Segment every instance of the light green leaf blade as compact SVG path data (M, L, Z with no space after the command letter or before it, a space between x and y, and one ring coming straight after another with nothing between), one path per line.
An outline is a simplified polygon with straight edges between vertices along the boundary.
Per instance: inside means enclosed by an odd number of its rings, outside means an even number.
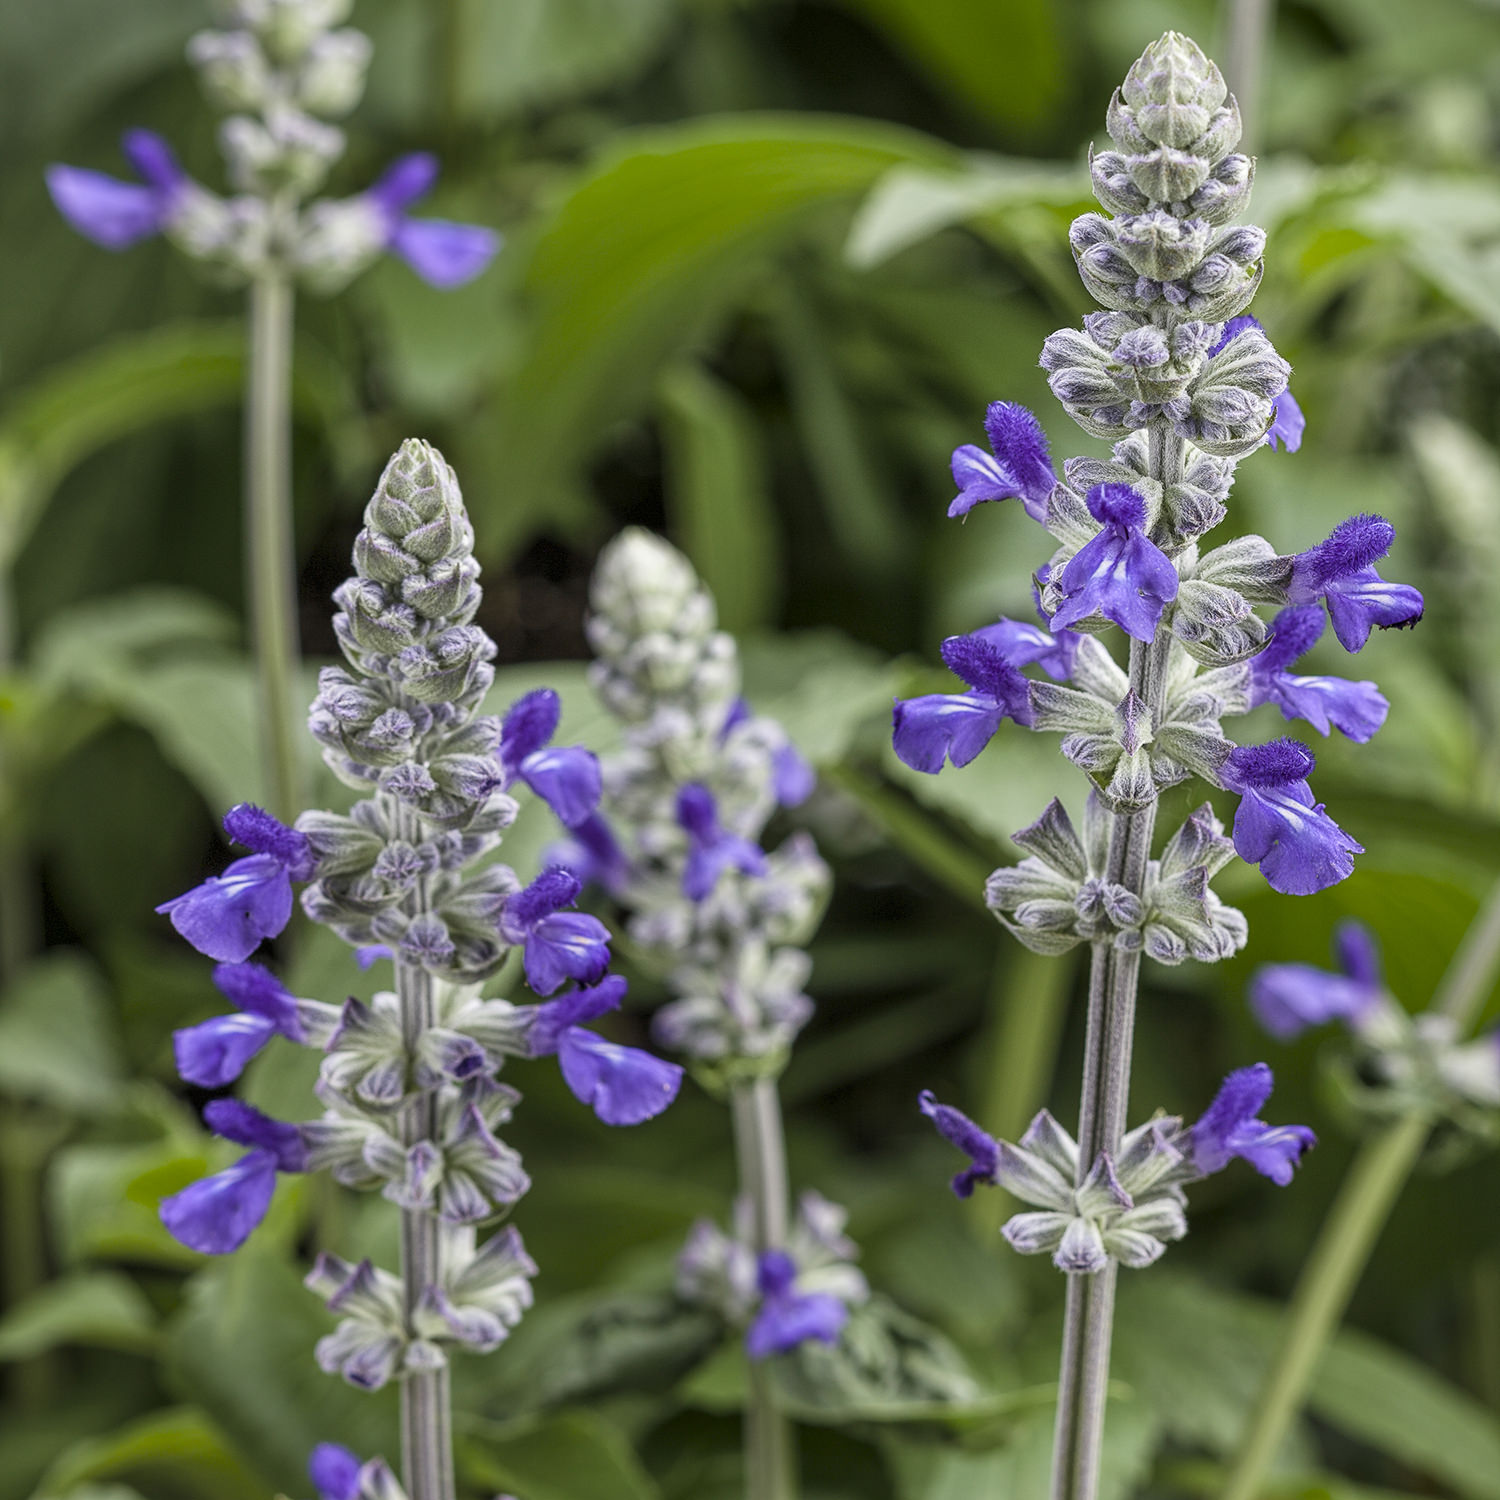
M778 531L759 432L753 413L732 388L714 378L695 361L682 361L664 372L658 391L666 465L667 499L673 528L698 573L715 598L721 627L735 634L769 623L778 601Z
M27 1360L66 1343L145 1353L156 1347L156 1313L137 1284L125 1275L107 1270L70 1275L49 1283L29 1298L11 1308L0 1321L0 1360Z
M90 1116L108 1112L119 1100L124 1073L114 1015L102 977L81 951L57 950L30 963L6 992L0 1005L0 1092L19 1098L44 1101L68 1113Z
M526 1496L526 1500L660 1500L660 1490L639 1462L623 1433L600 1416L576 1410L534 1423L524 1423L508 1429L487 1425L474 1427L475 1441L467 1450L465 1467L473 1479L486 1486Z

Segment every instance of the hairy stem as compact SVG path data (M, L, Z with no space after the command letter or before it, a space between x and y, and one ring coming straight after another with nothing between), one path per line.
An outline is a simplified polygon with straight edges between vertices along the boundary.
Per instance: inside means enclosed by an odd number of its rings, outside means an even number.
M1240 108L1242 123L1240 150L1252 152L1257 148L1260 119L1261 88L1265 55L1273 28L1275 0L1224 0L1225 60L1224 77Z
M448 1369L408 1373L402 1381L400 1411L404 1483L409 1500L454 1500L455 1490ZM400 1239L404 1308L409 1323L426 1287L439 1281L441 1270L440 1222L434 1213L402 1209ZM409 1055L413 1055L423 1032L433 1024L433 978L428 972L397 957L395 967L403 1037ZM403 1144L437 1139L437 1092L425 1091L405 1110L401 1123ZM395 814L399 836L414 843L422 838L415 813L403 808ZM412 915L425 909L428 894L426 878L420 880L406 904Z
M1254 1500L1301 1407L1323 1349L1340 1322L1377 1241L1426 1142L1433 1122L1427 1115L1413 1115L1384 1127L1358 1153L1299 1279L1288 1310L1284 1336L1264 1383L1222 1500ZM1432 1009L1452 1017L1461 1035L1473 1026L1500 972L1500 885L1498 881L1468 930L1434 995Z
M245 439L245 532L247 585L269 801L276 815L289 822L303 807L298 748L298 714L294 699L298 652L295 556L290 467L292 351L294 296L292 285L280 271L265 270L251 282L249 297L250 342Z
M786 1242L789 1216L788 1177L780 1102L775 1079L763 1077L733 1085L730 1098L741 1191L751 1203L756 1254L782 1247ZM795 1500L797 1489L792 1425L775 1404L769 1376L763 1364L751 1362L749 1400L745 1416L746 1500Z
M1094 1500L1097 1490L1108 1378L1116 1270L1113 1262L1095 1276L1070 1276L1066 1302L1052 1478L1052 1500ZM1092 946L1082 1099L1078 1136L1080 1182L1101 1152L1115 1153L1124 1130L1128 1107L1134 1020L1140 963L1140 949L1122 951L1106 940ZM1138 895L1143 892L1156 814L1155 801L1139 811L1115 813L1108 850L1106 878ZM1165 616L1152 642L1130 642L1129 689L1147 706L1152 724L1159 720L1164 700L1172 636ZM1181 480L1184 441L1159 422L1150 431L1150 475L1167 485Z

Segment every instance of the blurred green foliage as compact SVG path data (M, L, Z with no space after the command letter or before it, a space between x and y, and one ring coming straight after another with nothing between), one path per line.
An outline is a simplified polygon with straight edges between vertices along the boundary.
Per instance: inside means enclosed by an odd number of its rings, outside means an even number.
M849 1204L874 1284L954 1342L940 1346L982 1393L941 1418L877 1391L811 1410L789 1368L810 1500L1032 1500L1044 1490L1060 1288L1050 1269L1000 1254L993 1201L962 1211L943 1190L948 1161L912 1108L925 1085L1007 1127L1043 1100L1071 1109L1080 1027L1066 966L1042 972L983 913L977 884L1051 792L1078 788L1050 742L1012 733L964 773L915 777L885 747L888 699L932 681L937 638L1026 608L1037 537L1019 512L946 523L947 457L997 396L1033 403L1063 452L1079 451L1035 368L1040 338L1084 309L1063 232L1087 196L1081 157L1121 69L1167 24L1215 45L1219 6L1198 0L358 0L377 62L339 190L354 190L398 149L434 147L445 163L437 210L502 226L510 244L491 274L451 295L384 265L341 298L299 310L296 459L304 644L313 663L333 652L327 604L381 458L404 435L431 436L460 469L487 564L486 624L503 651L497 702L543 680L565 691L567 732L596 745L605 725L582 682L584 584L597 547L626 522L662 528L688 550L745 640L749 691L825 773L806 818L838 869L838 896L815 950L818 1015L786 1077L794 1176ZM207 1266L160 1231L155 1202L220 1158L171 1072L169 1032L214 1008L206 970L150 911L222 859L213 819L259 786L239 616L239 304L156 243L113 257L69 234L44 197L42 167L57 158L112 169L123 126L159 127L215 183L213 140L181 55L201 0L49 0L0 19L0 1064L1 1361L0 1500L249 1500L298 1487L304 1454L320 1438L390 1449L391 1407L319 1376L309 1354L326 1316L297 1283L310 1248L390 1237L384 1210L296 1181L244 1255ZM1154 1275L1124 1278L1105 1490L1111 1498L1212 1496L1275 1338L1278 1309L1354 1149L1329 1104L1315 1037L1288 1049L1255 1037L1241 995L1254 962L1322 958L1335 920L1353 912L1377 929L1396 992L1421 1006L1500 863L1500 174L1500 9L1481 1L1285 0L1269 56L1254 219L1273 231L1258 313L1292 361L1310 432L1302 453L1243 464L1233 522L1299 548L1355 509L1379 509L1400 528L1392 574L1423 586L1430 612L1415 636L1379 637L1358 660L1394 703L1373 746L1320 745L1320 793L1369 852L1345 886L1299 901L1240 879L1252 946L1226 966L1149 972L1136 1063L1140 1104L1195 1111L1228 1066L1264 1054L1278 1071L1277 1116L1315 1124L1324 1142L1288 1192L1231 1172L1195 1194L1194 1233ZM537 1181L519 1219L541 1269L538 1308L505 1352L461 1370L462 1464L469 1490L540 1500L720 1500L738 1493L739 1355L663 1302L672 1253L693 1217L722 1211L731 1170L722 1115L699 1095L640 1132L607 1135L547 1076L529 1077L515 1136ZM1500 1163L1480 1157L1413 1183L1384 1239L1267 1500L1500 1497ZM286 950L294 988L332 998L362 984L338 946L304 930ZM256 1066L250 1095L291 1115L310 1112L305 1062L286 1048ZM506 844L521 867L549 837L538 820Z

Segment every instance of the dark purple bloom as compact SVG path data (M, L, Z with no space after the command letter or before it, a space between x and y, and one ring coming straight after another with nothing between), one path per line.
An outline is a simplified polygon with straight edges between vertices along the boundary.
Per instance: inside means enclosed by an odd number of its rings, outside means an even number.
M563 1032L584 1024L619 1008L627 992L627 981L619 975L607 975L597 986L576 988L534 1008L531 1027L528 1033L529 1055L535 1057L556 1055Z
M1029 515L1039 521L1045 521L1048 499L1056 482L1047 440L1038 420L1028 409L1015 403L995 402L988 407L984 421L992 453L986 453L975 445L962 445L952 455L952 476L960 491L946 512L950 518L963 517L979 503L1018 497Z
M1317 1143L1315 1133L1305 1126L1271 1126L1255 1117L1272 1092L1273 1076L1268 1064L1260 1063L1230 1073L1206 1112L1189 1133L1193 1163L1205 1174L1219 1171L1236 1155L1247 1161L1260 1173L1281 1186L1288 1185L1302 1156Z
M597 884L613 894L625 884L630 874L630 862L606 820L596 811L569 830L570 839L548 850L543 860L547 866L565 869L573 873L583 886Z
M74 229L107 249L120 250L161 231L169 221L188 179L165 140L151 131L137 129L126 132L122 142L123 153L145 182L126 182L96 171L57 164L46 169L47 187L58 209Z
M1364 1014L1379 1001L1383 988L1379 953L1372 934L1360 923L1351 919L1340 924L1335 933L1334 952L1342 973L1332 973L1308 964L1288 963L1261 966L1253 977L1248 995L1251 1009L1262 1026L1274 1036L1286 1041L1307 1028L1339 1019L1356 1026Z
M893 714L893 747L898 757L912 769L932 774L940 772L946 756L956 768L969 764L986 746L1006 717L1028 726L1034 718L1027 681L995 645L976 635L950 637L940 648L948 668L970 685L970 691L962 694L934 694L895 702Z
M316 1446L311 1455L308 1466L309 1476L319 1495L319 1500L358 1500L361 1484L361 1464L356 1455L345 1447L331 1443L323 1443Z
M164 1225L177 1241L203 1254L227 1254L237 1249L264 1218L273 1195L277 1173L306 1171L306 1148L297 1127L271 1119L235 1098L211 1101L205 1110L205 1121L217 1135L253 1148L233 1166L196 1182L162 1201L159 1212Z
M388 944L375 943L355 947L354 956L357 966L363 971L367 971L378 962L385 960L394 960L394 952Z
M507 942L524 945L523 958L527 982L537 994L551 995L568 977L588 985L600 980L608 966L610 934L602 922L590 915L562 910L574 904L582 888L578 877L566 869L555 867L543 871L530 885L508 897L500 915L500 930Z
M998 1141L955 1108L939 1103L930 1091L923 1091L919 1097L919 1104L922 1111L934 1124L943 1137L971 1158L972 1165L959 1173L952 1179L952 1191L960 1198L969 1198L977 1184L996 1185L1000 1159Z
M1086 496L1087 507L1104 528L1069 560L1056 581L1066 600L1050 620L1053 631L1094 614L1103 615L1136 639L1151 641L1164 607L1176 597L1179 577L1169 558L1144 534L1145 501L1130 485L1112 483L1095 485Z
M1241 858L1258 865L1271 887L1284 894L1310 895L1337 883L1352 874L1354 854L1364 852L1362 847L1339 828L1315 800L1306 778L1316 766L1312 752L1295 740L1281 739L1259 746L1233 748L1220 772L1221 785L1242 795L1233 826L1233 843Z
M762 1299L759 1310L747 1330L746 1348L750 1358L758 1360L790 1352L809 1339L832 1345L836 1342L848 1318L848 1308L839 1298L827 1293L798 1293L795 1289L796 1265L786 1251L770 1250L759 1256L757 1280Z
M174 1033L174 1052L180 1077L203 1088L219 1088L233 1082L272 1036L279 1034L299 1043L307 1039L295 1001L270 971L255 963L219 964L213 974L215 984L225 996L240 1008L241 1014L217 1017Z
M642 1050L613 1043L576 1025L561 1032L557 1055L564 1079L573 1095L590 1106L604 1123L623 1126L641 1123L663 1112L676 1098L684 1069Z
M1274 399L1272 422L1263 442L1275 451L1283 444L1288 452L1299 450L1305 426L1305 418L1299 405L1286 386ZM1252 315L1242 315L1226 321L1219 338L1210 351L1210 355L1218 354L1233 338L1250 329L1264 332L1262 325Z
M247 959L263 940L280 934L290 919L292 908L292 882L311 879L317 864L307 838L252 804L239 804L226 815L223 826L233 841L254 851L192 890L157 907L156 912L170 914L174 928L201 953L224 962L237 963Z
M715 797L705 786L694 783L680 788L676 805L677 822L689 835L689 850L683 873L683 891L693 902L702 901L711 894L724 870L731 867L751 876L764 876L767 867L764 854L755 843L726 831L718 821Z
M610 975L595 987L574 989L535 1008L528 1038L531 1057L557 1055L565 1083L578 1100L590 1105L603 1122L613 1125L635 1125L662 1113L676 1098L684 1070L642 1050L611 1043L584 1028L584 1024L618 1008L627 990L625 979Z
M385 247L401 258L426 282L443 290L457 287L479 276L499 250L502 238L490 228L435 219L413 219L406 214L408 206L428 193L438 176L438 160L428 153L414 153L398 158L363 195L382 223Z
M1288 597L1291 604L1308 604L1324 599L1338 639L1348 651L1358 652L1368 639L1372 628L1413 627L1422 617L1425 602L1417 588L1383 581L1373 565L1387 554L1394 539L1394 527L1380 516L1361 514L1340 523L1326 540L1294 557Z
M1051 634L1037 625L1002 617L996 624L983 627L971 633L970 637L992 646L1009 662L1018 668L1037 664L1052 680L1065 681L1071 677L1081 636L1075 632L1063 629Z
M1271 637L1250 664L1250 701L1252 707L1274 702L1286 720L1303 719L1326 737L1334 726L1355 742L1367 743L1384 723L1390 706L1374 683L1326 676L1301 676L1287 670L1316 643L1324 630L1324 612L1317 604L1292 605L1280 611L1273 622Z
M512 705L503 719L499 756L507 788L519 779L547 804L566 827L573 828L590 816L598 806L602 790L600 767L594 754L581 747L548 748L562 714L560 700L554 690L543 687L525 695Z

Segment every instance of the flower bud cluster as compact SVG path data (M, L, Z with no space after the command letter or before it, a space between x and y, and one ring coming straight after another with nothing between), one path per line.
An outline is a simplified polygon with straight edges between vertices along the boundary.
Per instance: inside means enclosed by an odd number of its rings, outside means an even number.
M189 41L188 56L211 103L228 112L217 133L233 195L214 194L186 175L166 141L148 131L128 131L123 150L144 182L122 182L90 170L58 165L49 169L48 184L61 212L81 233L114 250L158 232L230 283L269 276L294 277L315 290L336 291L388 250L406 260L424 280L443 288L459 285L484 269L501 243L493 231L476 226L407 217L407 207L431 188L438 168L434 157L419 153L400 158L367 190L351 197L308 202L346 151L345 133L333 121L351 113L363 94L372 45L366 34L345 25L352 0L246 0L223 6L223 28L200 31Z
M499 762L501 719L477 711L493 680L494 643L473 621L481 597L471 531L456 478L440 454L426 443L410 439L391 459L376 488L354 547L355 574L336 591L335 630L348 666L323 669L308 724L330 767L346 785L372 794L346 814L306 813L297 824L319 856L319 877L302 895L306 912L354 944L388 944L404 959L456 982L476 982L495 972L509 948L499 932L500 911L520 882L504 865L466 873L475 860L495 847L517 812Z
M732 1327L744 1329L747 1350L754 1360L789 1352L808 1340L835 1343L851 1309L867 1301L871 1292L863 1273L853 1264L859 1249L844 1231L848 1212L810 1189L799 1197L796 1215L783 1248L755 1253L751 1203L743 1198L736 1203L733 1230L728 1234L710 1219L696 1222L677 1260L676 1291L682 1302L710 1310Z
M758 842L774 810L808 796L813 776L777 723L753 713L740 696L740 667L734 639L717 628L715 605L684 556L655 535L631 528L605 548L593 579L588 634L597 656L590 677L601 700L622 723L623 745L601 760L603 788L600 816L573 830L573 843L555 857L602 885L629 914L629 936L678 997L656 1015L655 1036L704 1064L736 1071L777 1071L813 1007L803 990L811 965L802 949L826 901L830 873L806 833L793 833L775 851L763 852Z

